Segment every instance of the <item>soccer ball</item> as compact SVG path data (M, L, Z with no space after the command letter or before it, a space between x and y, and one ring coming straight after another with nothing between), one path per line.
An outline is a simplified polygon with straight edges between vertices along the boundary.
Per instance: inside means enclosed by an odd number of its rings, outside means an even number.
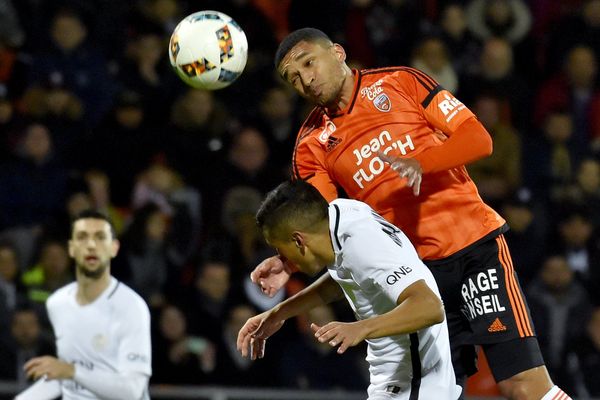
M227 87L241 75L246 64L248 44L244 31L231 17L221 12L208 10L194 13L184 18L174 30L169 43L169 53L170 63L183 81L194 88L209 90L215 90Z

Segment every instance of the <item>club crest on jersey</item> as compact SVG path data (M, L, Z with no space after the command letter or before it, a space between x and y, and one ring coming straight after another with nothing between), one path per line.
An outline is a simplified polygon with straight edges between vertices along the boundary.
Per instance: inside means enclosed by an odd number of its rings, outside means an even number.
M376 97L373 101L374 106L380 111L383 112L389 112L391 109L391 101L387 95L388 94L382 93Z
M92 347L97 351L101 351L105 349L108 343L108 338L102 334L96 334L92 339Z
M328 143L328 140L330 136L333 132L335 132L336 128L335 124L331 121L327 121L325 124L325 127L322 131L318 137L318 139L321 143L326 144Z

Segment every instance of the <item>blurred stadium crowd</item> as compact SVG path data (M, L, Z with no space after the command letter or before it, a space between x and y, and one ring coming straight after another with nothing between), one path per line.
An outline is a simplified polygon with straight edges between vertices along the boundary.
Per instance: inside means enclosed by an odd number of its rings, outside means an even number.
M287 177L296 130L310 109L275 76L273 56L279 40L290 30L309 25L323 30L347 49L350 63L355 69L406 64L425 71L451 91L477 115L494 139L494 155L468 166L482 197L507 219L512 230L505 235L527 296L547 365L556 383L574 396L600 396L600 78L600 0L220 0L59 0L0 0L0 379L26 383L21 366L30 356L52 353L53 339L44 308L46 297L74 278L66 247L71 216L91 206L108 214L114 221L122 245L112 273L140 293L150 306L153 316L153 383L365 390L368 386L362 346L342 356L313 340L306 322L352 317L346 307L323 307L285 327L285 334L270 340L266 358L255 363L239 357L235 347L236 333L247 318L302 288L307 282L297 278L277 297L269 300L249 280L249 271L271 251L263 243L252 219L265 192ZM250 47L246 71L231 87L215 93L188 89L170 69L166 47L172 30L183 16L206 8L231 15L245 30Z

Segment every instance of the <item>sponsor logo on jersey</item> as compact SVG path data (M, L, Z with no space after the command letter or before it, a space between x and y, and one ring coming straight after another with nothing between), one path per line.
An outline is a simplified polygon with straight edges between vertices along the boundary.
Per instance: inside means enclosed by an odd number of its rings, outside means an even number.
M388 94L382 93L376 97L373 101L374 106L380 111L383 112L389 112L391 109L391 101L387 95Z
M499 318L496 318L488 328L487 330L491 333L505 331L507 330L507 327L501 322Z
M438 107L446 117L446 122L448 122L456 116L459 111L465 109L464 104L454 97L451 97L448 93L444 93L445 100L439 101Z
M335 132L336 128L335 124L332 121L328 120L325 124L325 126L321 133L319 134L318 139L321 143L326 144L327 144L329 138L332 133Z
M329 136L328 140L327 138L326 152L329 152L335 148L338 144L342 142L342 139L333 136Z
M412 268L407 266L402 266L397 269L391 274L386 277L386 282L389 286L393 285L399 281L405 276L412 272Z
M381 86L383 82L383 79L380 79L368 87L363 87L360 91L361 100L362 99L366 97L368 100L373 101L375 100L377 96L383 92L383 88Z
M496 269L487 269L489 270L480 272L475 276L470 277L462 284L461 291L464 303L461 308L461 312L465 315L468 320L472 320L479 316L505 311L507 309L501 303L498 294L494 293L499 287L497 273Z
M127 354L127 360L133 362L141 362L146 363L148 362L148 358L144 355L143 354L135 353L132 352Z
M380 151L385 154L393 150L399 150L402 155L406 155L410 151L414 150L415 147L409 134L405 134L404 137L394 141L389 131L383 130L378 136L373 138L367 143L358 148L353 149L352 152L356 158L355 164L359 169L353 174L353 178L359 188L363 189L366 182L372 181L374 177L380 174L384 171L385 164L376 154Z
M97 351L101 351L105 349L107 345L108 341L108 338L102 334L97 334L93 336L92 341L92 347Z

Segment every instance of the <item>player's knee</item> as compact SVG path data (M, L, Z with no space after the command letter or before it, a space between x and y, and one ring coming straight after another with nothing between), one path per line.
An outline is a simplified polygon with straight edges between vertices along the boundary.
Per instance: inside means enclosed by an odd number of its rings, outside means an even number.
M519 374L498 383L499 390L504 397L511 400L540 400L548 390L546 382L539 382L531 376L523 376Z

